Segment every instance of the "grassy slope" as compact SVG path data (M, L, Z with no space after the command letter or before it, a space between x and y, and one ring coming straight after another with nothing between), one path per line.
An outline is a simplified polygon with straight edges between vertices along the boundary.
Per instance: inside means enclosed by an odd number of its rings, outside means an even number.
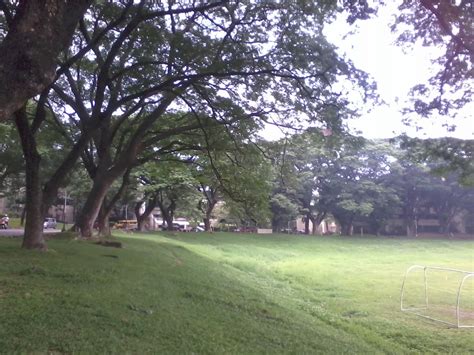
M24 351L83 352L151 352L246 353L279 352L371 353L446 352L467 353L474 351L473 331L451 329L399 312L399 292L404 270L411 264L445 265L473 270L473 242L457 241L357 238L313 238L289 236L265 236L222 234L179 234L171 237L152 235L119 235L125 249L106 248L83 242L64 240L50 241L50 252L44 254L20 250L18 240L0 238L0 352Z

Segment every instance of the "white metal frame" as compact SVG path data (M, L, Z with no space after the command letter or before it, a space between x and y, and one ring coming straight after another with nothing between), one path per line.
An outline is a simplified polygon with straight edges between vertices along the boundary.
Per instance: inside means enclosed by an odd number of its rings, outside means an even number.
M471 277L474 277L474 272L472 272L456 269L441 267L427 266L417 265L413 265L406 270L405 276L402 285L401 290L400 303L401 311L411 312L421 317L440 322L454 327L461 328L474 328L474 325L462 325L460 322L460 317L461 291L463 287L466 280ZM456 323L454 323L439 319L426 315L419 311L428 309L428 296L427 273L428 270L437 270L453 272L464 274L459 284L457 292L456 301ZM424 295L425 303L424 307L405 307L403 303L404 299L405 286L405 282L408 275L413 269L422 269L424 274Z

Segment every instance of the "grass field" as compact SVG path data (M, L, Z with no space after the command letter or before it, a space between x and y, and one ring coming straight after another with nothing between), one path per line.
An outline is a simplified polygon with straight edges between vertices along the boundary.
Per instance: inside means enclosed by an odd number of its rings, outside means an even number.
M172 235L133 234L117 234L117 239L123 243L124 249L109 248L65 238L49 241L50 252L42 253L21 250L19 239L0 238L0 352L81 353L244 353L365 353L474 353L474 330L453 329L400 311L399 293L405 270L412 264L445 266L470 270L474 269L474 242L466 241L324 237L274 235L204 234L183 233ZM430 287L441 290L449 298L453 293L451 281L443 283L444 275L430 281ZM474 283L467 284L466 308L473 304Z

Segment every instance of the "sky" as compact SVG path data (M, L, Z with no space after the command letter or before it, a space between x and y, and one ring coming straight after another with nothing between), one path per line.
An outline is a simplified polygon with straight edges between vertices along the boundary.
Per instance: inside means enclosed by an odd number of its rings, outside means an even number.
M466 139L474 139L474 120L472 112L474 112L474 102L460 112L456 120L450 117L442 117L419 119L418 124L423 128L417 131L415 127L410 127L403 124L401 109L408 106L408 95L410 88L419 83L425 83L435 69L429 59L443 53L437 48L430 48L416 45L408 51L395 44L396 35L392 33L389 26L393 22L391 18L397 14L397 8L398 0L380 8L376 17L363 21L358 21L355 33L345 37L350 30L354 30L354 25L348 25L342 16L326 29L325 33L331 43L339 47L339 54L345 54L360 69L368 73L377 83L378 93L386 104L375 107L371 107L359 118L348 120L347 124L353 133L359 131L365 138L389 138L403 133L422 138L430 138L448 136ZM281 137L282 133L275 128L268 128L265 135L276 135ZM454 132L448 132L443 123L456 124L457 128Z

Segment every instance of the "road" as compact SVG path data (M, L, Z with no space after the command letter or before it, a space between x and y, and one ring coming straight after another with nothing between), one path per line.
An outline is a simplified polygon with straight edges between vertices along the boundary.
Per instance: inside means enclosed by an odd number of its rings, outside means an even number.
M0 229L0 237L22 237L24 233L24 229L16 229L11 228L4 230L5 229ZM46 234L53 233L58 233L62 231L59 229L49 229L44 231Z

